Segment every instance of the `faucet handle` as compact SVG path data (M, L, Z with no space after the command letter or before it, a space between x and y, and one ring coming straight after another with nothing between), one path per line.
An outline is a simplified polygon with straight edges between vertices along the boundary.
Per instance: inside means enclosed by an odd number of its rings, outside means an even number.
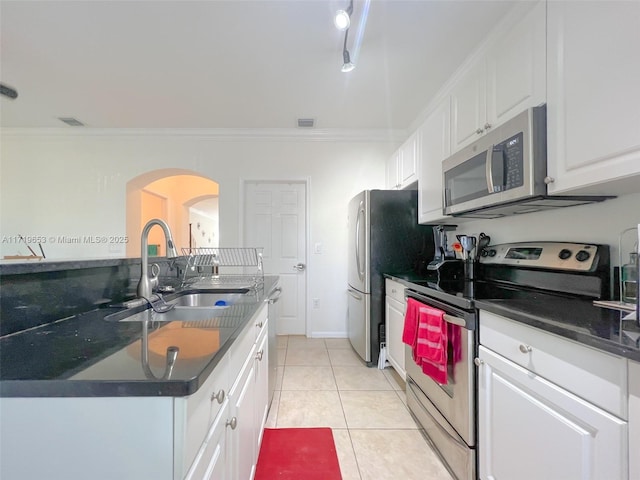
M151 276L149 279L150 286L152 290L159 286L159 278L160 266L156 263L155 263L151 265Z

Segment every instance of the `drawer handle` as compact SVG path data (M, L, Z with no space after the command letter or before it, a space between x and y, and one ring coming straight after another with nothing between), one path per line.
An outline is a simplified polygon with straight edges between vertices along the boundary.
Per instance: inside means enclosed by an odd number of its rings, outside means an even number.
M484 361L479 358L476 357L474 360L474 364L478 367L482 366L484 363Z
M263 326L263 322L261 321L258 323L256 323L256 327L258 328L262 328Z
M519 347L520 353L521 351L524 355L525 354L532 352L532 347L528 345L522 344Z
M264 352L265 351L261 350L259 351L258 351L255 358L259 361L262 361Z
M234 431L237 426L237 418L235 417L234 416L231 420L226 422L225 426L230 427Z
M212 393L211 397L211 401L212 403L215 399L220 404L222 404L224 400L225 396L225 393L223 389L219 390L217 394Z

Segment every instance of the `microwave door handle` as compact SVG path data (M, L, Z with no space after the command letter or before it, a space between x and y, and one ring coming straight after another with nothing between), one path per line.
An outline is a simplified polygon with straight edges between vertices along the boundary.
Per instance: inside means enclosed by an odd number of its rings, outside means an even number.
M493 179L492 164L493 150L494 146L492 145L487 149L486 162L486 176L487 186L489 194L494 193L494 186Z

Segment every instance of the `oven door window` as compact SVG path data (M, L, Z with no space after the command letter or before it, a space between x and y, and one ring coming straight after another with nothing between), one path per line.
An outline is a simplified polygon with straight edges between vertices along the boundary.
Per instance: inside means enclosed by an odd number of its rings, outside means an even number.
M489 192L487 178L487 151L483 151L470 159L448 170L444 174L445 200L446 206L452 206L487 196Z

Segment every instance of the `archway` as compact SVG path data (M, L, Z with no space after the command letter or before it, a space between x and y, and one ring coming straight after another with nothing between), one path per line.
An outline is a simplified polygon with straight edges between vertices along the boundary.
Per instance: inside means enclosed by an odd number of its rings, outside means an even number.
M127 246L127 257L140 257L140 234L146 222L152 218L160 218L166 221L171 229L175 243L179 250L194 245L190 236L190 223L193 223L193 215L194 206L202 205L196 212L204 218L207 224L206 240L213 239L210 235L215 231L215 245L218 241L217 212L206 212L201 209L217 205L219 190L218 183L193 171L184 169L159 169L139 175L128 182L126 188L126 226L129 239ZM149 242L151 255L165 256L164 236L159 228L155 228L150 231ZM208 246L199 241L195 246ZM204 220L200 221L202 227Z

